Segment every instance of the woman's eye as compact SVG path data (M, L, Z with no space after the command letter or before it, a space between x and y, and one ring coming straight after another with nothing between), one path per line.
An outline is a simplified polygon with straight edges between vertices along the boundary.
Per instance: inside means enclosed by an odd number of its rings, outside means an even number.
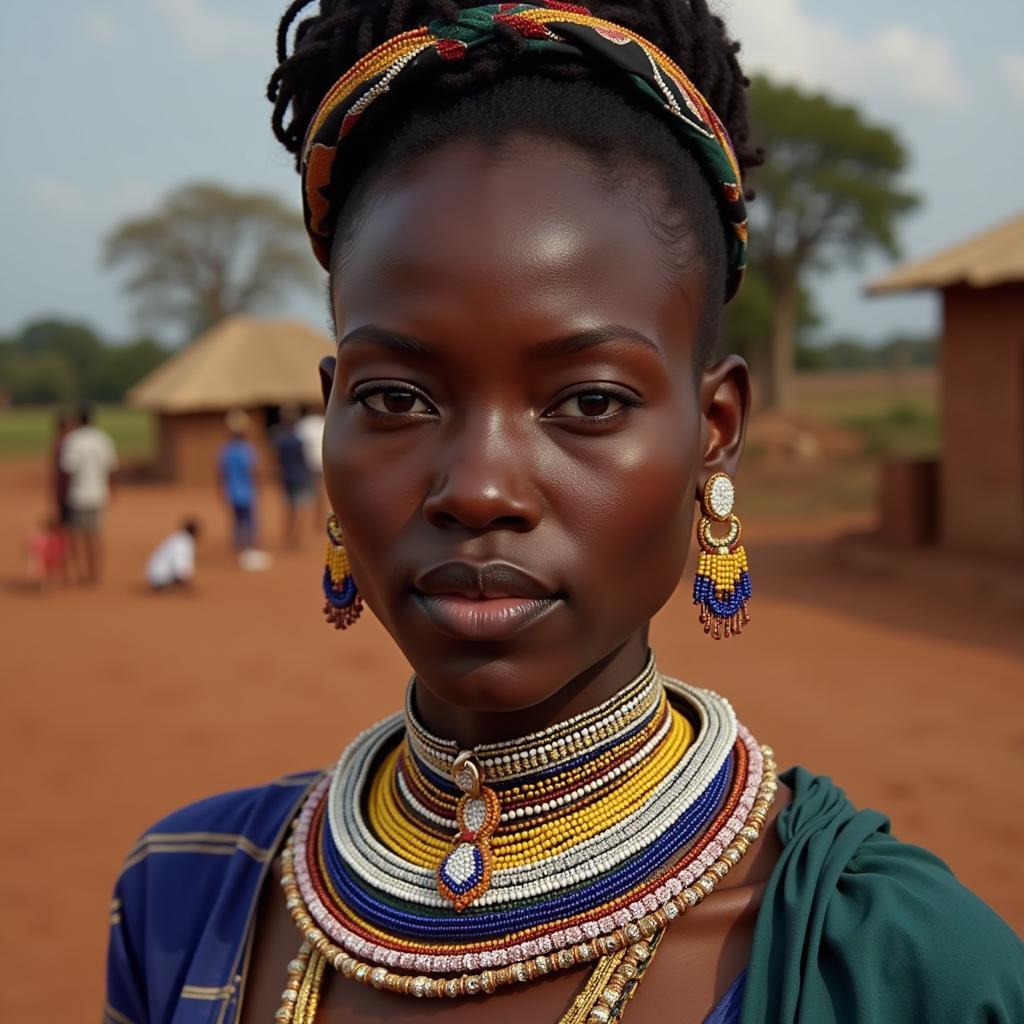
M571 417L592 419L610 417L621 411L627 404L624 400L610 393L594 391L577 393L563 400L549 410L546 416L557 417Z
M358 400L373 411L385 415L412 415L429 414L433 411L426 401L415 392L397 388L392 388L358 396Z

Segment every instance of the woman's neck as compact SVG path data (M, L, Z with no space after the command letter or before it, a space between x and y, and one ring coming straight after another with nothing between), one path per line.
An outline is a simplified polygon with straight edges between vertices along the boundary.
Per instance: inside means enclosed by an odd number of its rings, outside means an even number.
M508 711L481 710L447 702L417 680L414 684L413 698L418 719L430 733L455 741L462 749L471 749L477 745L510 740L546 729L567 719L591 710L609 699L643 671L649 658L648 631L645 627L619 647L554 692L550 697L530 707Z

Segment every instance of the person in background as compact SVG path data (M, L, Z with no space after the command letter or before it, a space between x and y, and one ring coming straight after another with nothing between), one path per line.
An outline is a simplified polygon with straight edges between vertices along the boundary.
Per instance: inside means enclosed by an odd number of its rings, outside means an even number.
M299 509L311 504L312 498L311 478L304 444L296 429L300 414L299 408L293 405L286 405L281 408L281 418L272 435L272 442L277 458L280 482L285 503L284 544L289 547L297 547L299 543Z
M56 515L44 517L25 543L26 569L26 580L33 587L44 589L57 579L66 580L68 533Z
M110 437L92 423L92 410L83 406L77 414L75 427L66 436L60 446L59 469L67 475L67 512L70 529L70 555L83 583L96 584L101 577L103 560L102 517L111 494L111 476L118 464L115 447Z
M55 423L55 432L51 449L50 472L51 495L53 502L53 513L56 524L54 528L61 536L60 555L61 564L56 569L57 573L66 580L67 574L67 556L69 541L68 534L70 522L70 509L68 503L69 474L63 470L60 463L62 447L65 439L72 427L71 418L65 413L59 413Z
M219 472L223 491L232 515L233 545L240 554L256 548L255 503L256 496L255 475L258 465L258 457L255 447L248 441L249 415L242 410L231 410L224 420L231 437L219 452Z
M303 413L295 426L295 430L302 443L307 467L309 471L312 496L312 511L314 532L319 535L324 528L325 514L325 495L323 483L323 466L322 451L325 417L320 410L307 405L303 407Z
M182 524L180 528L162 541L152 553L146 565L145 573L147 582L153 591L162 591L188 584L193 580L195 572L195 555L196 543L200 530L199 522L193 518L188 518Z

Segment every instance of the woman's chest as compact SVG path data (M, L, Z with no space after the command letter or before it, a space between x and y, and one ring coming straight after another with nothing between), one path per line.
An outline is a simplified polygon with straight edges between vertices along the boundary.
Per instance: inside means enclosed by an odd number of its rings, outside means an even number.
M674 1024L702 1024L747 964L761 886L742 886L718 891L713 899L669 928L627 1007L627 1024L662 1024L670 1007ZM483 999L417 999L381 991L341 976L328 967L321 986L315 1024L339 1024L386 1019L391 1024L414 1024L428 1019L449 1024L472 1024L486 1014L488 1024L511 1023L558 1024L572 1011L594 968L582 968L522 985L509 987ZM240 1024L270 1024L279 1008L289 961L295 956L300 939L275 886L270 886L262 899L243 991ZM581 1024L588 1018L585 1012L579 1018Z

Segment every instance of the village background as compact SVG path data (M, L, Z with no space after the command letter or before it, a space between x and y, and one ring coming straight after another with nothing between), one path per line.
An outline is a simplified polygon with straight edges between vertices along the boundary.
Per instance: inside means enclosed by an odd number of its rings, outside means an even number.
M329 763L354 733L397 706L409 669L372 616L340 635L321 621L322 526L308 518L297 549L282 543L282 504L266 449L259 511L266 572L239 568L215 474L226 411L247 408L260 445L286 402L317 402L316 358L329 350L323 295L297 219L298 179L270 136L263 96L281 0L112 0L24 6L7 14L0 44L0 115L8 140L0 167L4 273L0 282L0 723L4 840L0 854L0 1020L93 1020L100 1011L109 898L119 865L141 831L170 809L205 795ZM887 810L900 837L929 846L1019 931L1024 924L1023 828L1013 806L1024 747L1024 220L1012 173L1024 160L1024 12L1009 0L992 0L985 19L950 2L887 5L875 0L827 14L805 0L722 3L755 81L754 134L773 154L755 184L753 270L726 323L726 346L745 352L755 369L758 403L737 493L754 580L753 624L741 639L715 645L700 633L685 580L653 630L663 668L726 693L756 734L774 746L781 762L831 772L857 803ZM99 586L39 585L27 576L25 542L50 510L50 456L56 414L91 401L122 462L105 529L109 561ZM202 521L197 583L189 594L149 595L141 575L148 552L188 514Z

